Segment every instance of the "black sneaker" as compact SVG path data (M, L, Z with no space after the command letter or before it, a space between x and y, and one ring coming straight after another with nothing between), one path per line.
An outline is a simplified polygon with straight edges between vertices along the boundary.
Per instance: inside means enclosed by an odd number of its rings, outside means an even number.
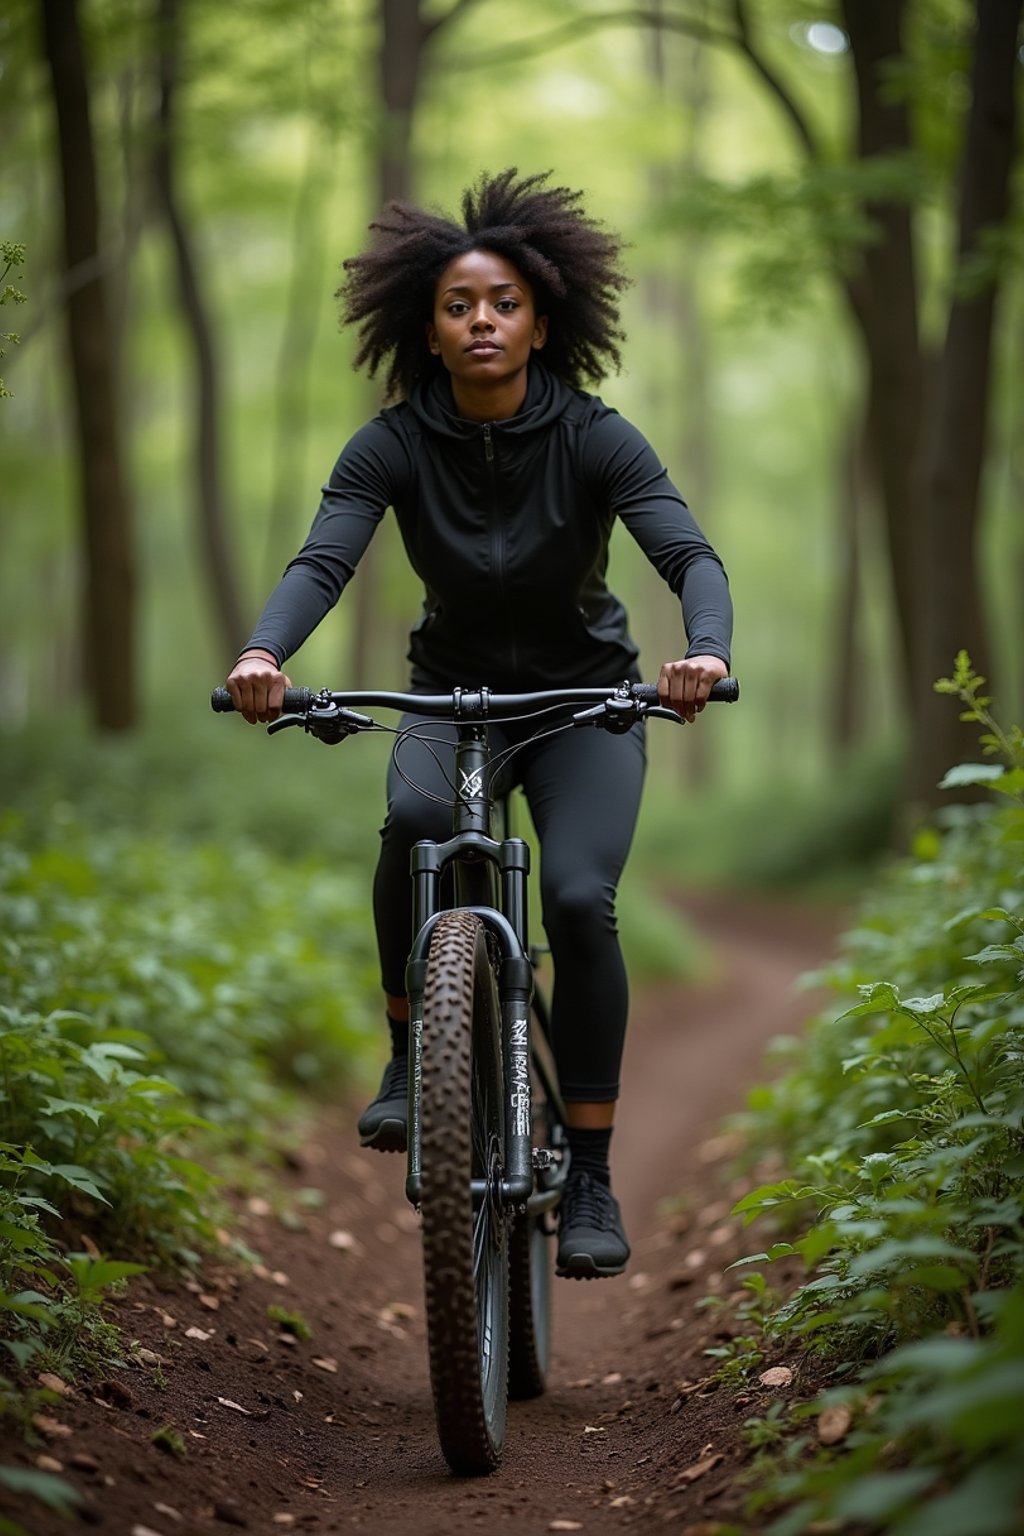
M408 1101L408 1054L393 1056L386 1066L377 1096L366 1109L358 1121L358 1129L362 1145L383 1152L405 1152L407 1147Z
M618 1203L607 1187L586 1172L570 1173L559 1209L559 1237L556 1265L556 1275L578 1279L587 1279L613 1276L622 1273L630 1256L630 1248L624 1232Z

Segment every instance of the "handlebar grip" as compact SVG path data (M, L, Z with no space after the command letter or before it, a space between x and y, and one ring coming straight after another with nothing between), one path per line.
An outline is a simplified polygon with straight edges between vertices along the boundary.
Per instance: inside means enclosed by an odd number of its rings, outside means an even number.
M733 703L738 700L740 692L739 680L734 677L727 677L715 683L709 696L710 701L726 703ZM658 685L651 683L638 683L633 686L633 694L640 702L651 705L659 705Z
M284 691L283 713L303 714L308 712L314 696L313 690L306 688L289 688ZM235 708L231 695L225 687L218 687L213 690L211 696L211 706L214 712L223 713L234 712Z

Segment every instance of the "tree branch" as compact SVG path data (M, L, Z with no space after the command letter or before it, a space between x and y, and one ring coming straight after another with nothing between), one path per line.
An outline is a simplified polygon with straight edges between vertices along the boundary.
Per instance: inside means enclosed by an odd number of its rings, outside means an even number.
M688 17L663 15L656 10L636 8L575 17L534 38L488 51L464 55L454 62L460 67L478 67L525 60L579 37L582 32L596 30L604 26L644 26L682 34L708 44L731 47L737 45L737 38ZM456 0L455 10L463 5L472 4L477 0Z
M422 23L422 38L425 43L435 36L437 32L446 27L459 16L479 4L481 0L455 0L447 12L431 21Z
M820 152L806 117L780 78L752 42L745 0L733 0L733 10L737 31L736 44L782 107L788 117L809 157L813 160L820 159Z

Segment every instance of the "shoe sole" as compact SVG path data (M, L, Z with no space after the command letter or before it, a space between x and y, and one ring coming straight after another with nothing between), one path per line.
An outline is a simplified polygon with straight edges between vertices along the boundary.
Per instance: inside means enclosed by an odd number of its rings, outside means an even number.
M392 1118L384 1120L370 1135L361 1136L360 1143L362 1147L385 1153L406 1153L408 1144L407 1127L404 1121Z
M557 1277L579 1280L588 1280L614 1277L623 1273L626 1268L626 1261L616 1265L599 1266L589 1254L578 1253L572 1255L566 1260L557 1262L555 1272Z

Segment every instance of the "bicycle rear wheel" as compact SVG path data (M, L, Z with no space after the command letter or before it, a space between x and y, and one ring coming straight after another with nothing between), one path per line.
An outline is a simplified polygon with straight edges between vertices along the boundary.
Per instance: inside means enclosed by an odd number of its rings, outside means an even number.
M440 1445L451 1470L463 1474L483 1474L497 1467L504 1438L507 1411L509 1302L508 1218L499 1198L504 1156L504 1102L498 1001L482 923L468 912L456 911L441 916L432 936L424 992L421 1098L421 1200L426 1319L431 1380ZM473 1197L471 1181L483 1186L483 1196Z
M517 1214L510 1235L510 1335L509 1396L514 1399L527 1399L541 1395L546 1389L550 1353L552 1244L548 1213L535 1216ZM535 994L532 1023L531 1093L534 1148L551 1149L554 1116L546 1094L547 1077L539 1069L541 1057L549 1075L555 1073L547 1041L546 1011Z
M545 1229L546 1216L516 1216L510 1239L510 1333L509 1396L517 1400L540 1396L546 1389L550 1347L551 1279L551 1240Z

